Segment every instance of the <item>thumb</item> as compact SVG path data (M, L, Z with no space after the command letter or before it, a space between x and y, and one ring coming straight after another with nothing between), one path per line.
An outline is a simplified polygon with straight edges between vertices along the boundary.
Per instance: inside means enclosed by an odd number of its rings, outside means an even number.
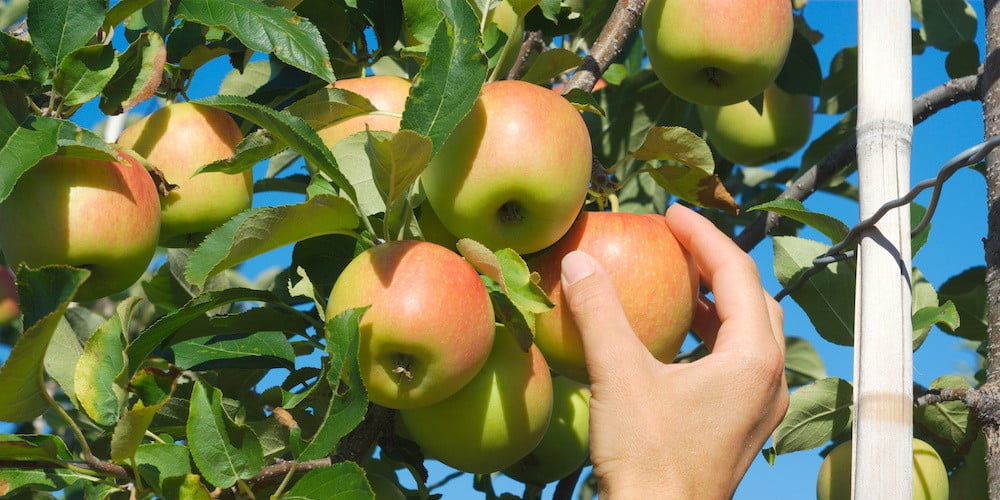
M564 257L561 264L561 284L564 301L581 335L589 375L592 383L617 377L635 367L637 360L650 354L638 338L629 324L611 279L598 262L582 251L573 251Z

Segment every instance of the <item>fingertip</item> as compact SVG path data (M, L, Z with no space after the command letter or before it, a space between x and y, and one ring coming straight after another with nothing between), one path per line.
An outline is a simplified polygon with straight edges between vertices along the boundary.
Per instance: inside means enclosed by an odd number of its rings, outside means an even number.
M569 287L581 280L593 274L595 268L593 259L588 255L581 251L572 251L563 258L561 264L561 279L564 287Z

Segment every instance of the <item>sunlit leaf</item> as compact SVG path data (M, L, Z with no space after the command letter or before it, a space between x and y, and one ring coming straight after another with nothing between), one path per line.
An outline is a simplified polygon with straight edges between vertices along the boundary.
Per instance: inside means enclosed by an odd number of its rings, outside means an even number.
M772 435L773 448L777 455L817 448L850 427L853 419L853 389L850 383L838 378L825 378L794 390L791 394L787 413Z
M240 0L187 0L179 3L177 15L182 18L232 33L249 48L261 53L272 53L280 60L329 82L333 82L336 78L333 73L328 53L319 32L311 22L284 8L269 6L261 2L248 2Z
M253 431L245 425L236 423L224 410L222 404L222 392L203 381L197 380L191 396L190 409L186 431L189 448L194 462L203 476L215 486L227 488L233 485L239 480L253 478L264 465L261 445Z

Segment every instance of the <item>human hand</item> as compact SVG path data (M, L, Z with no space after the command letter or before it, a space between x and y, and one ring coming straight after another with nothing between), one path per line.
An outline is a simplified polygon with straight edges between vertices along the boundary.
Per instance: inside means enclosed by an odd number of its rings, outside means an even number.
M610 498L729 498L774 428L782 419L789 403L784 371L783 313L779 304L763 289L755 263L748 255L706 219L687 208L674 203L665 215L668 225L683 247L693 256L703 283L713 291L715 304L702 296L697 305L692 328L711 353L691 363L665 364L655 359L631 331L608 275L591 257L579 251L568 254L562 262L562 289L568 305L581 332L591 384L590 445L594 473L600 481L600 492Z

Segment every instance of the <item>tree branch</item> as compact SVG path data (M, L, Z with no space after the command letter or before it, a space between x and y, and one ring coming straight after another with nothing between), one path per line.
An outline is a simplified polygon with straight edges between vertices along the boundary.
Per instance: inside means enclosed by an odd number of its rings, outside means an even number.
M619 0L617 4L582 64L578 67L562 90L564 94L574 89L580 89L590 92L600 77L607 69L613 60L622 49L631 33L635 31L639 23L646 0Z
M790 198L803 201L856 159L856 137L851 137L828 153L824 158L801 175L775 199L786 199ZM979 99L979 75L971 75L949 81L913 99L913 124L918 124L939 111L962 101ZM780 215L766 211L750 223L733 240L745 251L751 250L773 230L781 219Z

